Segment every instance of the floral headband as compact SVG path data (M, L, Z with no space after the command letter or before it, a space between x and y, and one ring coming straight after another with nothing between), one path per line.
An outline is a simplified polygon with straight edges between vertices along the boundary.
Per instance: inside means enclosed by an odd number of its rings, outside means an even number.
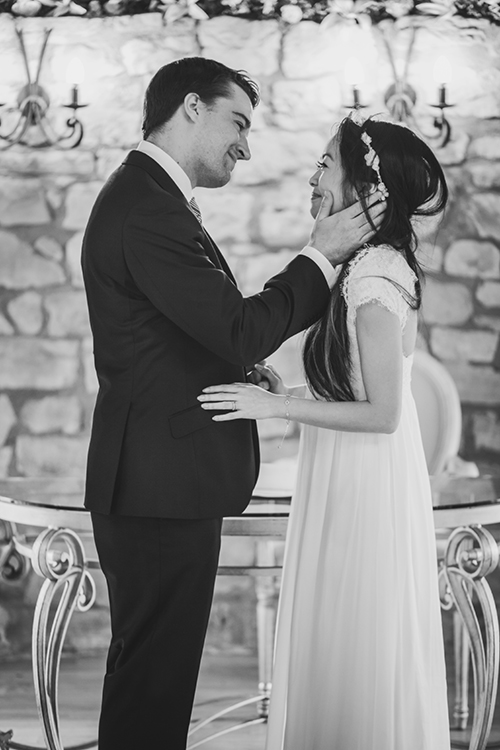
M363 131L361 135L361 139L368 149L364 157L366 164L377 174L377 188L384 198L388 198L389 192L381 177L380 166L380 159L378 155L375 151L372 145L372 139L366 131Z

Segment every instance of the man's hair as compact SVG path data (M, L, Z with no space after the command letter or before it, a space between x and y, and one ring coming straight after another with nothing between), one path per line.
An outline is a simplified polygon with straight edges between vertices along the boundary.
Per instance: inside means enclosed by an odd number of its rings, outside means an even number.
M182 104L187 94L195 92L206 105L211 105L218 98L231 96L231 84L236 84L247 94L254 109L259 102L260 97L258 85L243 71L234 70L214 60L197 57L190 57L177 60L160 68L149 83L145 96L142 131L145 139L165 125L172 117Z

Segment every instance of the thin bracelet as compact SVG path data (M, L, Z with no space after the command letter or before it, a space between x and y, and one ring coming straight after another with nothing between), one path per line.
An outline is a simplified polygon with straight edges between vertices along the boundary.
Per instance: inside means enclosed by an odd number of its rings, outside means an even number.
M290 417L289 408L291 401L291 397L289 393L286 393L284 401L285 413L286 424L284 433L280 443L277 449L281 449L282 446L287 435L290 423Z

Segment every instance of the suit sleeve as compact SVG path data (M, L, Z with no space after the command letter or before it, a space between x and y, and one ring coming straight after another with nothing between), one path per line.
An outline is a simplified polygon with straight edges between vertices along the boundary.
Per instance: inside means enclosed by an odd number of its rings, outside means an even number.
M298 256L281 272L266 283L262 292L245 298L224 271L217 268L207 256L202 245L201 229L196 218L178 201L166 205L136 206L129 215L124 227L123 247L128 268L137 286L158 310L193 338L226 361L245 366L253 364L276 350L284 340L312 324L323 312L329 297L329 289L323 273L313 261L303 256Z

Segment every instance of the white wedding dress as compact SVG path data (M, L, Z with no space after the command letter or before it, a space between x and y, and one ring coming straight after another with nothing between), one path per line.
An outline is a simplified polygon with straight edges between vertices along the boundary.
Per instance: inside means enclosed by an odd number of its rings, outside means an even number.
M412 355L404 358L401 420L394 434L341 432L304 425L300 445L297 482L291 508L278 615L275 660L266 750L450 750L443 640L438 593L436 551L429 482L414 401L410 390ZM357 400L365 399L355 328L356 310L362 303L377 302L398 316L403 334L408 315L415 315L398 289L382 275L414 293L415 276L400 253L386 246L366 248L357 256L343 285L352 358L352 385Z

